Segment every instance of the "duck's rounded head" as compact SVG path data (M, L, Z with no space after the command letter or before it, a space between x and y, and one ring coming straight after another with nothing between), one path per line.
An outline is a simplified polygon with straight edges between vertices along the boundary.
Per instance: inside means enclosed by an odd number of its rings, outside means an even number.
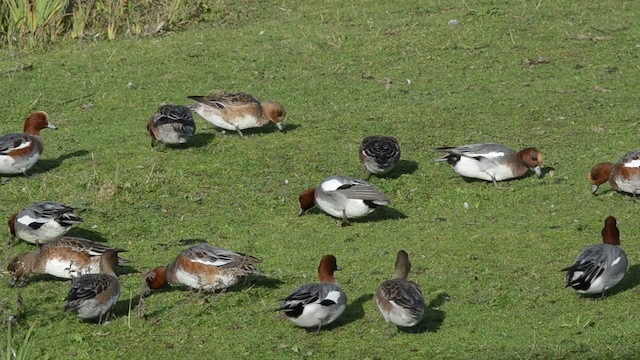
M38 251L31 251L19 255L14 258L8 265L7 270L11 278L11 285L14 286L18 280L20 280L28 276L30 271L30 267L36 259L38 255Z
M541 167L543 160L543 155L537 148L533 147L529 147L524 149L519 152L520 159L527 167L533 169L538 177L542 175L541 171Z
M604 183L608 181L611 171L613 168L613 164L609 162L604 162L596 165L592 168L588 175L589 180L592 184L592 194L595 194L599 186Z
M286 115L286 111L282 105L276 102L264 102L263 107L264 111L270 121L274 123L280 131L284 131L284 126L282 123Z
M315 206L315 188L311 188L304 191L300 194L298 198L300 206L300 210L299 215L303 215L307 211Z
M333 275L334 271L340 270L340 267L338 267L336 257L333 255L329 254L322 257L318 270L318 273L320 281L333 283L335 280Z
M48 128L57 129L57 127L49 122L49 116L46 112L42 111L38 111L33 113L28 117L26 119L24 125L24 132L32 134L39 134L40 129Z
M158 289L163 287L167 285L166 272L166 268L163 266L159 266L145 274L145 281L147 285L150 289Z

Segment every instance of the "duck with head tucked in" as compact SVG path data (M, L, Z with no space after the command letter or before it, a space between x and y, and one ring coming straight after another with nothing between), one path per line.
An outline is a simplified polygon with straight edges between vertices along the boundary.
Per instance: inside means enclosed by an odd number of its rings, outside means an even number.
M159 142L168 145L173 145L186 143L195 133L196 129L196 125L190 109L185 106L163 105L157 110L149 120L147 124L147 130L149 135L152 139L152 148Z
M386 136L370 136L363 139L359 152L359 158L363 167L369 174L380 175L390 172L396 165L399 161L401 153L398 142L394 137Z
M10 216L8 223L10 234L31 243L39 245L58 239L71 229L74 225L85 221L75 214L75 209L59 203L48 201L33 204Z

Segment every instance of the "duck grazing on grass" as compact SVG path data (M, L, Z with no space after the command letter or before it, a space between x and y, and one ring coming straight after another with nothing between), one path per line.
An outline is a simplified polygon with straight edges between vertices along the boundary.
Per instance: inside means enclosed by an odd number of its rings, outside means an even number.
M590 172L589 177L592 184L592 193L595 194L600 185L608 181L610 185L614 190L631 194L635 199L640 192L640 150L635 150L624 155L620 161L615 164L608 162L600 163L594 166Z
M207 96L190 96L187 97L196 101L190 108L197 112L203 119L216 126L226 130L234 130L242 137L244 136L241 130L256 127L261 127L272 121L280 131L284 131L283 121L286 114L284 107L280 104L276 102L261 102L249 94L243 93L219 93Z
M124 252L127 250L111 248L102 244L80 238L63 236L62 238L45 244L39 250L22 253L14 258L8 267L8 271L12 279L12 285L19 281L27 281L29 274L48 274L56 277L69 279L78 277L87 274L96 274L100 272L100 261L103 255L108 251L114 251L117 253ZM118 264L122 264L125 260L122 258L118 258Z
M262 275L263 273L255 267L261 260L248 255L217 247L203 242L181 252L173 262L166 266L160 266L148 272L145 276L145 282L150 289L158 289L169 284L182 284L194 289L201 289L207 291L223 290L238 283L241 278L253 274Z
M49 115L43 111L39 111L31 114L24 122L24 133L18 134L19 133L8 134L0 137L0 175L14 175L22 173L26 177L28 177L27 171L37 163L43 151L43 142L40 136L40 130L47 128L58 129L54 125L49 122Z
M392 279L383 282L378 288L376 294L376 303L384 318L387 323L388 335L391 336L390 323L403 327L410 327L419 323L422 319L425 313L425 302L421 290L417 284L406 279L411 268L408 255L405 251L400 250L397 255L394 275Z
M603 299L606 290L613 287L622 280L626 273L628 264L626 255L624 251L620 246L619 233L615 218L612 215L606 218L604 227L602 231L603 244L592 245L583 250L573 265L561 270L567 271L566 278L566 287L571 287L583 294L600 294Z
M74 213L75 209L55 202L46 201L32 204L19 212L12 215L9 219L8 223L10 234L31 243L38 244L43 244L58 239L71 229L76 224L85 221Z
M384 136L370 136L363 139L359 152L359 158L361 163L365 170L374 175L382 175L391 171L399 161L401 153L399 145L397 141L394 137Z
M432 161L437 162L448 162L456 173L464 177L481 179L486 181L490 181L498 188L497 181L505 180L522 177L527 173L528 169L532 169L538 176L542 176L541 167L543 159L543 154L537 149L533 147L526 148L518 152L501 144L493 143L480 143L476 144L471 144L455 147L441 147L436 150L447 154Z
M283 304L276 311L281 311L297 326L307 328L316 328L318 333L322 326L328 325L338 319L344 311L346 307L347 299L346 295L343 291L336 283L333 275L334 271L339 270L335 256L331 255L325 255L321 260L318 270L318 275L321 283L312 283L303 285L298 288L284 300Z
M173 145L186 143L195 133L196 129L196 125L190 109L185 106L163 105L157 110L149 120L147 124L147 130L152 140L152 147L156 145L159 141L164 144Z
M301 216L307 211L315 206L317 206L326 213L342 220L342 226L347 226L351 224L348 219L357 218L370 214L377 207L391 204L393 202L385 195L366 181L350 177L340 176L331 176L322 181L319 187L307 189L299 195L300 213Z
M70 290L65 302L64 311L75 313L79 317L83 319L93 319L98 318L99 323L107 319L106 314L112 310L120 297L121 291L119 281L114 271L114 269L118 262L118 256L116 251L112 250L108 250L102 256L100 260L100 273L83 275L73 280L71 286Z

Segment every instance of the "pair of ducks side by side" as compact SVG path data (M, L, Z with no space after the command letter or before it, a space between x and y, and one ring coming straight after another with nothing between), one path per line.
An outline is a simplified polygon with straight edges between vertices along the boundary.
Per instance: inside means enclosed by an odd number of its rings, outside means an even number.
M228 130L235 130L240 137L244 136L241 130L263 126L273 122L280 131L284 131L283 123L286 112L283 106L276 102L262 102L247 93L218 93L212 95L187 97L197 102L189 107L180 105L162 105L152 116L147 123L147 131L152 140L152 147L159 142L168 145L184 144L195 134L196 125L192 115L192 110L197 112L203 119L215 126L223 129L223 134Z

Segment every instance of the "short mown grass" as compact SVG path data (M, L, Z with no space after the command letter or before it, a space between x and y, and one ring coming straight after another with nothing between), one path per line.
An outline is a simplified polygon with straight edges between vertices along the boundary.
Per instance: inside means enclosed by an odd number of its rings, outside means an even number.
M20 311L13 338L22 340L33 323L32 355L37 358L268 358L606 359L637 357L640 321L637 309L640 249L639 204L605 187L593 197L585 174L597 162L618 160L624 153L638 148L640 11L636 4L609 1L568 4L557 2L343 2L253 1L246 3L246 17L226 26L204 23L161 37L63 44L46 53L4 53L0 60L0 133L21 131L23 119L34 110L46 110L59 131L44 130L45 153L28 180L18 176L0 188L1 219L34 201L51 200L82 208L85 223L69 233L125 248L136 272L121 276L123 291L115 320L104 326L86 323L62 311L68 282L36 276L24 290L10 288L5 275L0 284L0 314L4 318ZM214 89L249 92L264 100L277 100L287 108L287 134L270 127L222 137L199 117L197 134L188 148L158 152L151 149L144 123L162 103L189 104L188 95L206 94ZM403 163L393 174L370 181L393 199L395 203L343 229L336 220L317 211L298 218L297 194L332 174L363 176L356 154L362 137L375 134L393 135L400 140ZM137 319L143 272L172 260L186 246L180 240L198 239L261 258L266 279L253 279L218 296L197 295L179 288L154 294L144 300L144 316ZM536 145L545 155L546 175L503 183L510 189L500 190L484 182L465 182L445 164L433 164L435 146L496 141L518 149ZM326 253L335 254L343 270L335 275L349 297L348 308L337 324L317 335L295 327L273 310L298 285L315 280L318 261ZM571 264L586 245L601 242L600 231L607 215L616 216L630 264L628 275L602 302L581 296L564 286L562 268ZM400 333L390 339L372 296L380 282L390 277L398 248L408 251L414 268L409 277L421 286L430 309L415 333ZM1 260L33 248L22 241L9 252L3 244ZM7 72L30 63L31 70ZM16 300L20 291L24 303L17 311Z

